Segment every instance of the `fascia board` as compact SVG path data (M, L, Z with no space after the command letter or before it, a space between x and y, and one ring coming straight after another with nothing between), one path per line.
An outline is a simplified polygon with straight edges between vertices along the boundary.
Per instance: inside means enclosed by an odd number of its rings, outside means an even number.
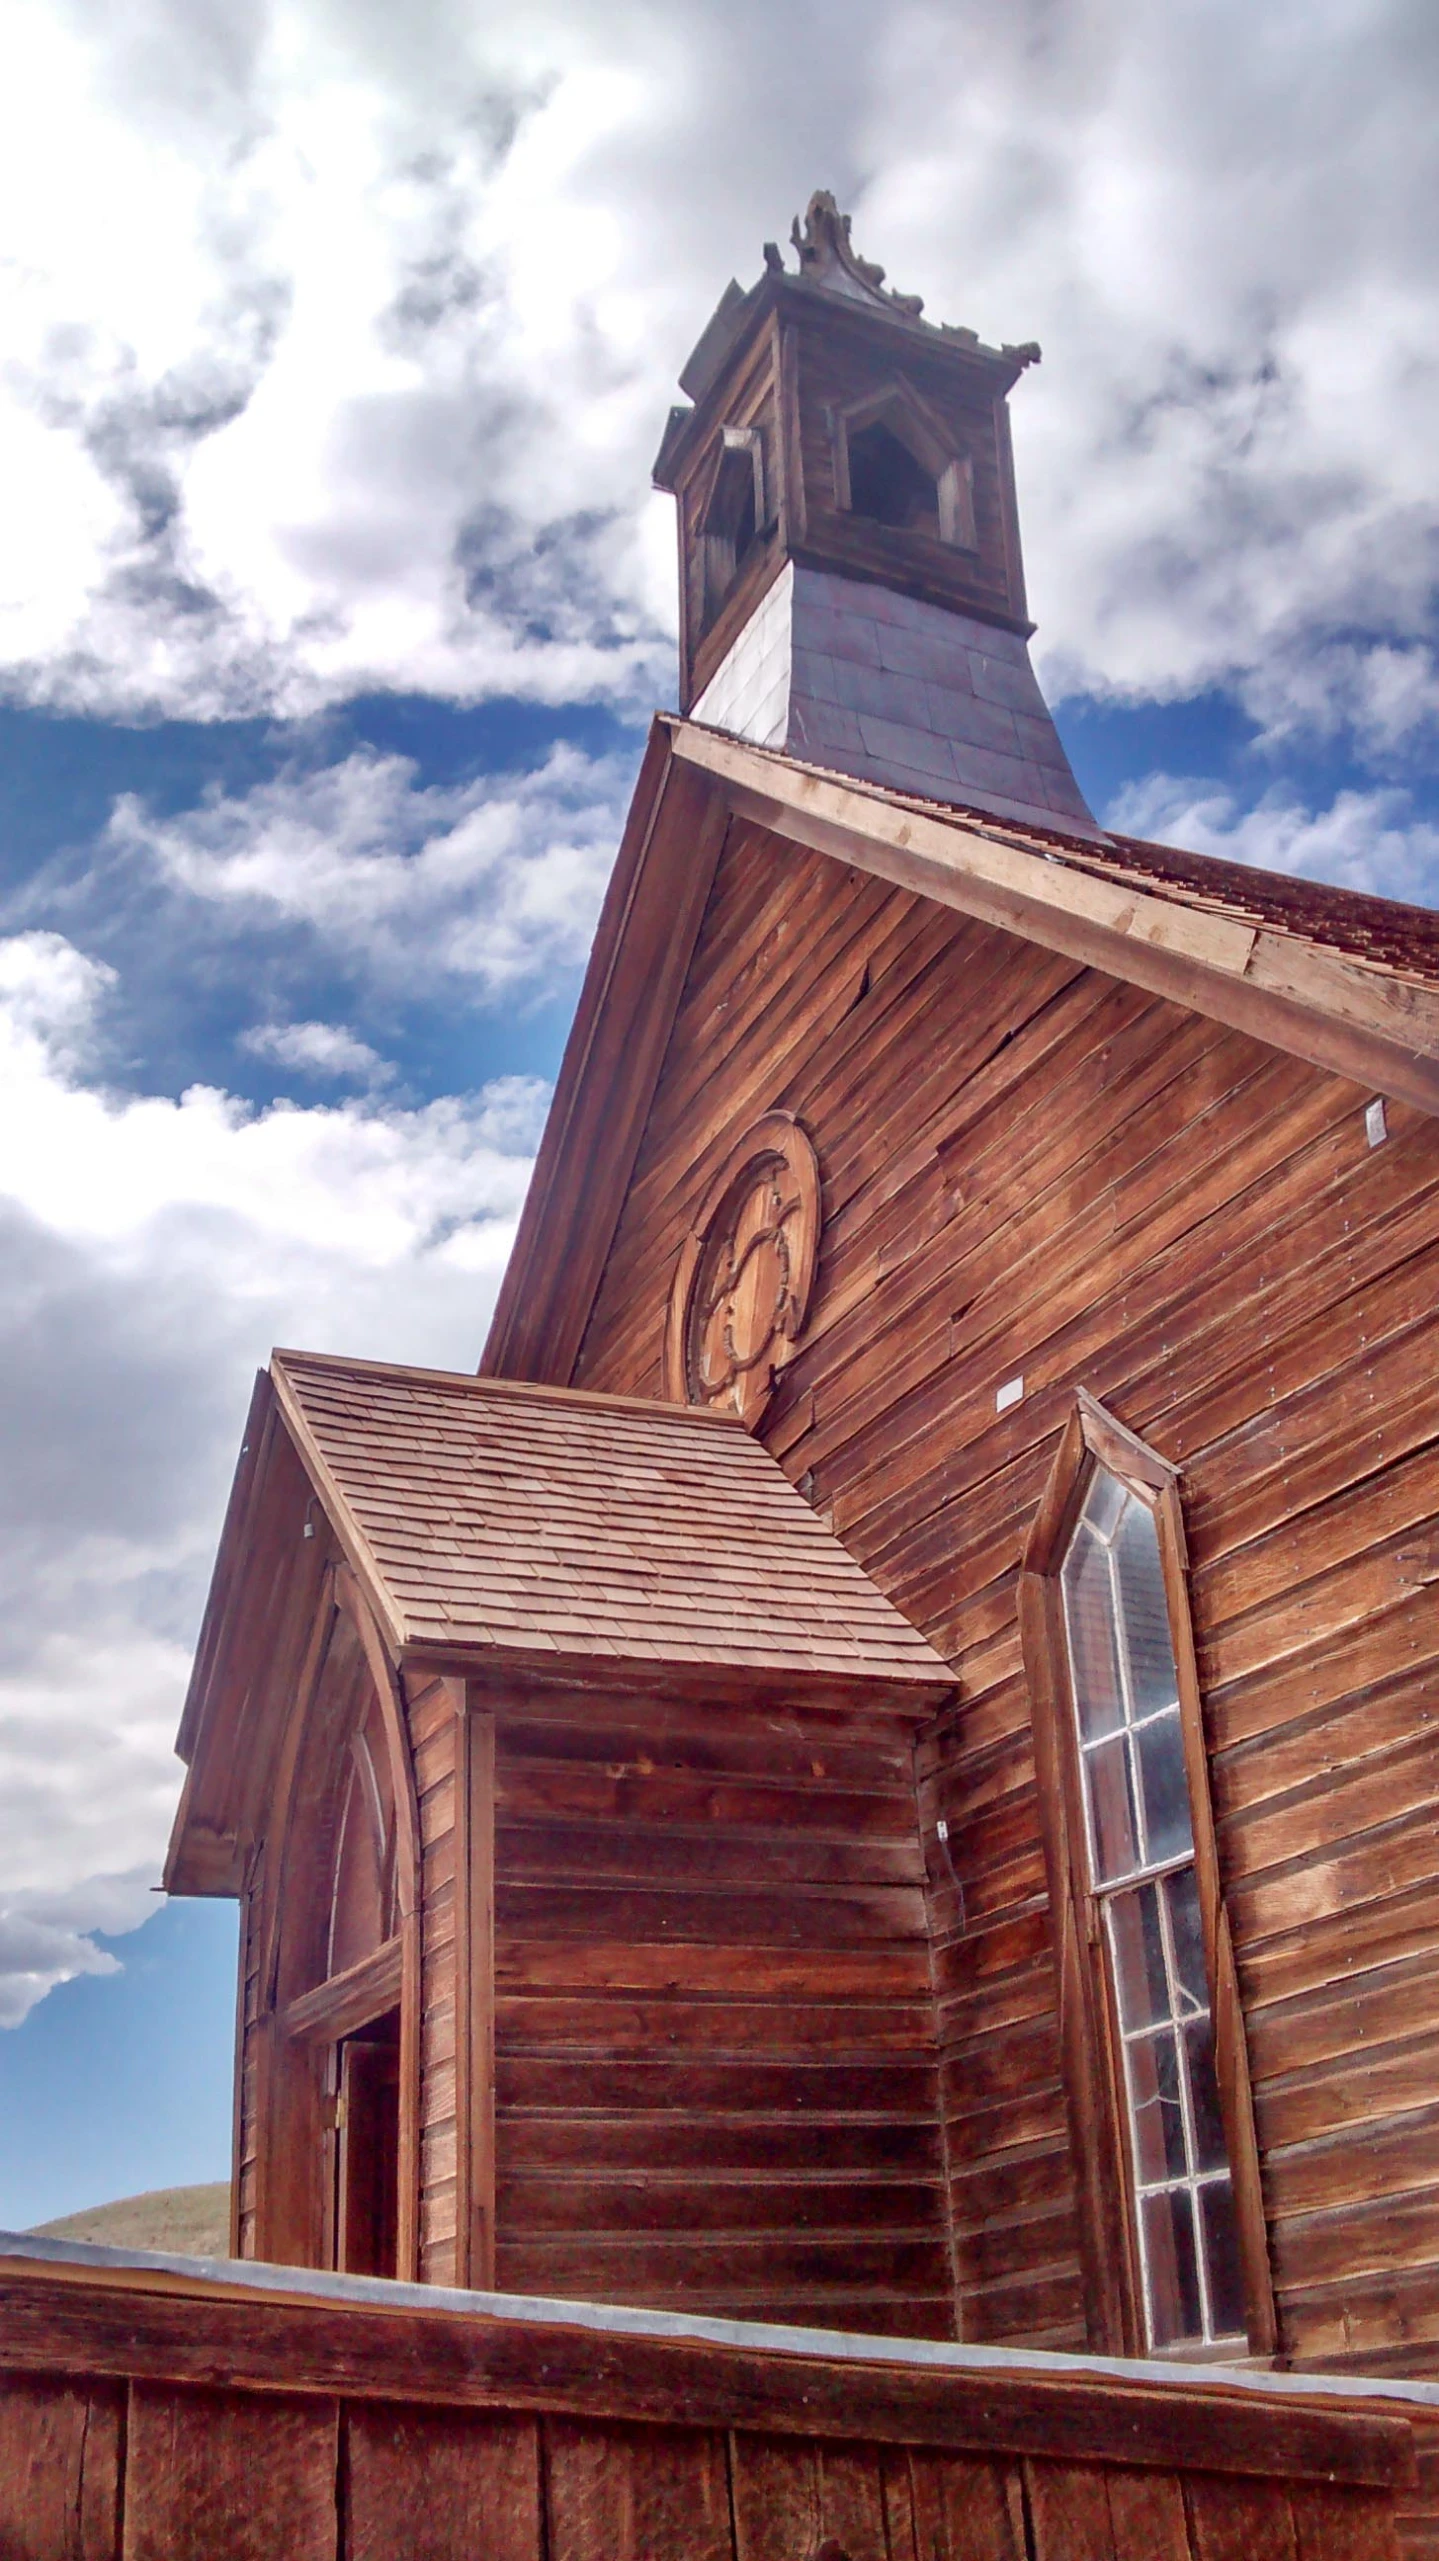
M712 776L736 813L882 878L1172 1000L1371 1089L1439 1114L1439 989L1223 913L1207 904L1162 898L1011 843L988 829L906 808L855 787L760 754L722 733L675 719L671 724L675 756Z

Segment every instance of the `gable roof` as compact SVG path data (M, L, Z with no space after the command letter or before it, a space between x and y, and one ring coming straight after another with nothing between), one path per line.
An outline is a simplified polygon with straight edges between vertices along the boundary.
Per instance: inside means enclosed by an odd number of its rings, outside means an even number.
M882 1594L738 1419L651 1402L514 1386L451 1373L287 1351L274 1354L270 1374L292 1437L398 1655L408 1650L711 1667L945 1688L952 1682L945 1663Z
M488 1376L568 1383L623 1202L729 821L735 816L1181 1004L1375 1091L1439 1113L1439 916L1426 909L1112 835L1097 842L915 797L849 778L674 715L655 719L528 1197L480 1368Z

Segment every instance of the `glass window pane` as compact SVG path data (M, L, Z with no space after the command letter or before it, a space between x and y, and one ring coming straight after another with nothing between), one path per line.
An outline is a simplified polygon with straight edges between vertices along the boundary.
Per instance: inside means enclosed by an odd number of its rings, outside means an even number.
M1174 2033L1163 2031L1129 2042L1125 2048L1134 2136L1137 2176L1141 2185L1169 2178L1183 2177L1189 2168L1179 2077L1180 2066Z
M1081 1516L1107 1544L1110 1539L1128 1502L1132 1499L1126 1486L1106 1469L1096 1466L1092 1475Z
M1193 1849L1192 1823L1180 1717L1177 1709L1138 1729L1134 1738L1138 1751L1143 1803L1146 1859L1155 1863Z
M1141 2199L1141 2209L1151 2345L1162 2347L1203 2339L1191 2190L1183 2188Z
M1203 2171L1225 2167L1227 2158L1215 2062L1212 2023L1207 2016L1190 2021L1184 2034L1197 2147L1197 2168Z
M1117 1652L1115 1602L1108 1552L1081 1522L1067 1552L1061 1577L1073 1683L1081 1731L1086 1738L1110 1732L1123 1723L1125 1713Z
M1141 1863L1138 1830L1135 1813L1128 1737L1121 1734L1083 1754L1085 1778L1091 1813L1092 1840L1096 1883L1131 1874Z
M1172 2011L1160 1919L1159 1889L1152 1884L1113 1895L1106 1906L1121 2028L1129 2031L1168 2021Z
M1166 1878L1163 1885L1177 1969L1176 2015L1210 2007L1196 1871L1190 1866Z
M1140 1718L1177 1702L1177 1679L1163 1572L1155 1518L1147 1504L1130 1497L1115 1533L1114 1550L1135 1716Z
M1246 2329L1237 2215L1231 2184L1227 2177L1206 2184L1199 2192L1201 2228L1214 2334L1218 2337L1243 2337Z

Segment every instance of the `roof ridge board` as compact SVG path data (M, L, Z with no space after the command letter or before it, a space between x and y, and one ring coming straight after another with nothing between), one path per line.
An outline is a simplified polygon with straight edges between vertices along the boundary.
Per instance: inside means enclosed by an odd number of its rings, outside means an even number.
M711 1407L680 1406L658 1398L629 1397L613 1393L454 1371L278 1346L271 1352L271 1366L279 1362L291 1380L306 1369L339 1376L420 1384L432 1390L474 1400L480 1406L492 1397L498 1405L515 1405L530 1400L543 1407L567 1407L577 1412L615 1411L680 1427L719 1427L748 1441L750 1437L738 1417Z

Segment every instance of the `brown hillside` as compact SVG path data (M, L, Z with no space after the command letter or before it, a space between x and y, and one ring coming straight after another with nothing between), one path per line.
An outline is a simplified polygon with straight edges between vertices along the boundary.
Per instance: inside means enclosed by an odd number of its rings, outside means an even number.
M121 2248L156 2250L182 2255L224 2257L229 2255L229 2185L227 2181L153 2191L87 2209L34 2227L35 2235Z

